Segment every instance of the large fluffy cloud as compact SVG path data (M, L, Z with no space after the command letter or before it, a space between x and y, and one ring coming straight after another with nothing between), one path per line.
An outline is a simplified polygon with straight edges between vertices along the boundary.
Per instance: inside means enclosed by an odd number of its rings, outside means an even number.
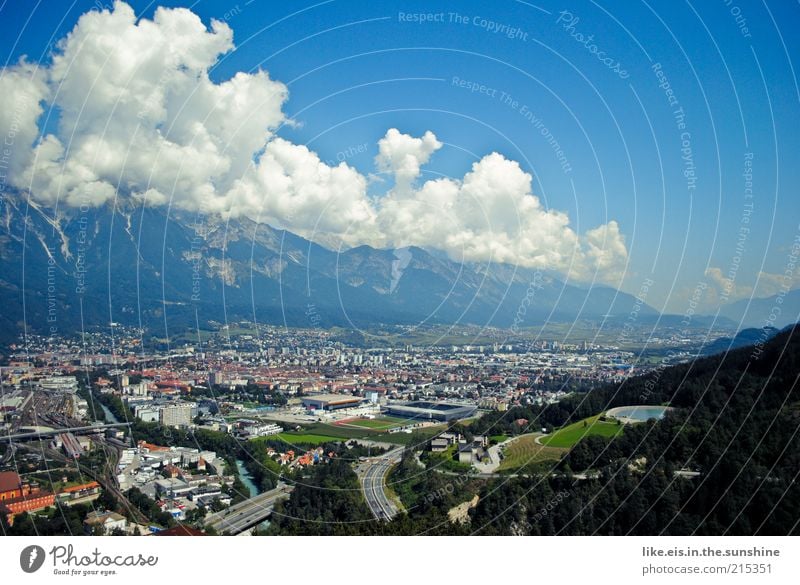
M37 67L25 61L0 71L0 94L9 106L0 110L0 133L15 135L15 151L7 164L10 183L46 205L101 205L116 197L130 197L137 203L244 216L278 225L322 242L339 242L349 245L401 246L416 245L440 249L457 259L514 263L572 274L580 278L613 281L621 275L628 252L616 221L598 227L581 236L570 228L567 214L545 208L531 190L531 177L516 163L495 152L474 163L465 177L420 181L421 169L443 145L431 131L418 138L392 128L379 140L376 167L393 178L392 188L381 198L370 198L366 176L344 163L334 166L322 162L315 152L274 135L286 120L282 108L288 96L287 88L263 71L237 74L225 82L213 82L208 73L234 48L232 31L226 24L213 20L208 27L190 10L157 8L152 20L138 19L129 5L118 1L112 9L85 13L68 36L59 43L48 66ZM54 129L40 136L40 128Z
M37 122L43 113L42 103L50 96L44 71L34 65L23 61L15 67L0 70L0 98L3 102L0 111L0 191L7 191L9 178L17 187L25 170L29 167L33 153L30 148L39 135Z
M800 275L788 270L784 274L760 271L757 276L756 282L752 284L736 282L736 273L729 271L726 275L720 267L709 267L705 273L711 284L706 300L709 307L713 307L720 302L730 302L745 299L770 297L782 292L787 292L800 286Z
M49 103L59 111L58 132L44 136L34 150L33 161L16 181L19 187L30 188L34 197L49 204L62 201L69 205L102 204L119 192L132 194L156 205L169 200L181 207L225 208L224 201L218 201L249 166L253 155L267 144L274 129L284 121L282 106L287 96L286 87L263 72L236 75L223 83L212 83L207 74L221 56L233 48L232 33L227 25L213 20L209 31L196 15L185 9L157 9L152 20L138 20L129 5L118 2L111 11L85 13L70 34L60 42L46 73L51 96Z
M392 127L378 143L379 153L376 159L376 163L381 171L388 172L395 176L395 192L399 194L409 192L413 183L420 175L421 167L429 161L431 155L443 145L430 130L422 138L417 138L401 133Z

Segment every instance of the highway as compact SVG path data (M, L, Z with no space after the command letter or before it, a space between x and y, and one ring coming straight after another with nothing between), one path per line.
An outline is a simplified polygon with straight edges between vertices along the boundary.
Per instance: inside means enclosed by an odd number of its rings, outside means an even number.
M280 483L275 489L263 493L242 502L220 512L208 516L205 521L206 526L212 527L219 533L237 534L263 521L271 515L274 505L278 501L288 497L294 487Z
M397 507L387 497L384 489L386 476L392 466L397 463L402 455L402 448L395 448L382 456L366 462L361 468L361 483L367 504L375 518L382 521L390 521L398 512Z

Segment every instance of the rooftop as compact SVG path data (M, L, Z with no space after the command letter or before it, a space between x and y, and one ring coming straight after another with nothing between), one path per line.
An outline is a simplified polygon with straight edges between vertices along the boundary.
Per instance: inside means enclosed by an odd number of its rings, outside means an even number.
M357 401L361 401L361 398L355 396L343 394L320 394L318 395L302 396L303 400L312 400L330 403L335 403Z
M97 511L89 513L84 521L87 524L103 524L109 520L117 522L125 520L123 516L115 512Z
M4 492L16 490L20 488L21 481L19 476L16 472L10 471L6 471L4 472L0 472L0 492Z

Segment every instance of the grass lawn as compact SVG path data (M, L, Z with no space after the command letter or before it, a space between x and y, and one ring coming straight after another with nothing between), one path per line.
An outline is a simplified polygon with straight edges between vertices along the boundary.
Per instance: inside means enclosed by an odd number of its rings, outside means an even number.
M546 462L557 462L563 454L567 452L567 449L541 445L536 442L536 437L541 435L535 434L523 435L515 440L506 447L504 451L504 457L499 467L499 471L513 470L522 468L528 465Z
M73 481L63 482L59 480L53 481L43 480L39 480L39 484L47 491L58 492L66 488L72 487L90 482L91 480L87 478L86 481Z
M400 511L405 511L405 507L401 499L394 489L392 479L391 481L392 472L397 465L392 466L386 476L386 481L384 490L388 499L394 503Z
M413 430L412 434L406 433L383 433L372 437L374 440L401 445L406 445L410 444L412 440L420 442L424 442L433 437L446 430L447 424L442 424Z
M290 445L305 444L319 445L328 442L334 442L342 440L342 439L338 437L298 432L285 432L265 438L268 439L276 437Z
M399 425L396 423L388 424L382 419L362 419L356 422L376 423L381 426L346 426L319 422L308 425L303 425L301 430L284 432L267 438L277 437L282 440L293 444L302 443L317 444L334 441L346 441L352 439L365 439L401 445L406 445L410 443L413 437L418 437L422 440L426 440L445 430L447 425L437 425L420 429L415 429L413 434L403 433L389 433L384 430ZM404 423L406 419L394 419Z
M347 440L353 438L373 438L381 433L379 431L367 428L351 427L339 425L318 422L310 425L304 426L300 432L304 432L335 437L341 440Z
M583 437L591 435L606 437L614 437L623 432L624 426L620 425L615 422L601 421L599 419L601 415L596 415L561 428L550 435L541 439L542 444L552 447L567 448L571 448L580 441Z
M493 435L489 437L490 441L494 442L495 443L501 443L507 440L509 436L505 435Z
M406 419L391 417L381 417L373 419L359 419L351 420L336 426L353 426L376 430L385 430L414 423L414 421L410 419Z

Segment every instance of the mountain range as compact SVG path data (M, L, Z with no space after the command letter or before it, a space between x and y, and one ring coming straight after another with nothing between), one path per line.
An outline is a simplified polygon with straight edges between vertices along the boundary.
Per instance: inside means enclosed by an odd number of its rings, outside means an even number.
M588 322L621 327L635 309L637 325L678 325L680 317L664 315L630 295L604 285L578 286L562 281L557 275L505 264L456 262L437 252L415 247L386 250L363 246L335 251L292 233L244 218L230 220L158 207L135 207L126 203L96 208L48 209L12 196L0 200L0 340L15 340L20 332L69 334L118 324L142 328L157 337L196 327L203 329L240 320L297 327L331 327L366 328L381 324L404 325L470 324L520 329L551 323ZM725 307L716 324L762 325L774 299L754 299L749 307L742 301ZM800 292L794 291L784 298L785 313L791 317L793 304L800 304ZM695 318L698 327L711 319Z
M782 328L795 323L800 319L800 289L795 289L782 294L778 294L766 297L739 300L723 306L720 310L720 316L729 319L742 327L759 328L767 326Z
M418 247L384 250L366 246L334 251L287 231L242 218L227 221L218 216L204 216L160 208L125 206L52 210L8 196L0 202L0 302L4 308L0 317L4 339L15 338L25 326L28 332L63 334L116 324L141 327L159 336L178 329L241 320L301 327L322 326L367 327L377 324L471 324L524 328L552 322L623 320L638 303L634 297L603 285L583 287L565 283L555 275L503 264L461 263ZM639 318L653 320L659 315L651 306L639 303Z
M732 337L723 337L712 340L703 345L699 353L702 355L713 355L760 343L762 344L771 339L780 332L777 328L771 327L766 327L762 328L746 328L739 331Z

